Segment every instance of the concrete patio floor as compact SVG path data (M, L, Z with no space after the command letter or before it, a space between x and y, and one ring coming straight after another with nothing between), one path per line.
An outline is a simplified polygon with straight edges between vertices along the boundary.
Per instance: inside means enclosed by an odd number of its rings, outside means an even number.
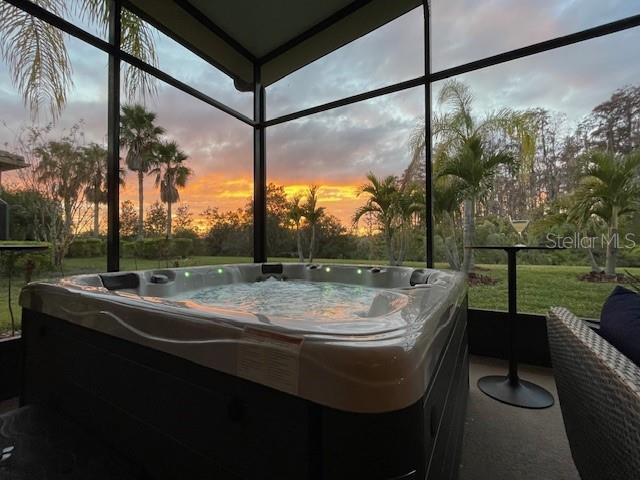
M542 410L523 409L503 404L488 397L477 388L477 380L484 375L503 375L507 369L506 362L485 357L472 356L470 364L470 391L459 480L580 480L572 460L559 406L556 388L551 369L520 365L520 376L545 388L552 393L556 401L553 407Z

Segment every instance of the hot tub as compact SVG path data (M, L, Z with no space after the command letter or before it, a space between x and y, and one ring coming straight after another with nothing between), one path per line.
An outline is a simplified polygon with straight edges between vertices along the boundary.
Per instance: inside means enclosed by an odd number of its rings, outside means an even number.
M30 283L21 294L26 357L24 403L46 402L55 405L93 429L158 478L187 478L175 465L189 465L189 478L426 478L448 478L457 457L467 387L466 356L466 289L463 275L436 270L393 267L287 264L242 264L73 276L53 283ZM150 454L141 453L136 441L155 446Z

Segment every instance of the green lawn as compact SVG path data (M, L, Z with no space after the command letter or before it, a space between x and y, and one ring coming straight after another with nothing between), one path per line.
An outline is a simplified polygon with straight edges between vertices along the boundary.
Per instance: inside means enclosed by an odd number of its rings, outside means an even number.
M564 306L570 309L578 316L589 318L599 318L601 307L607 297L615 286L615 283L591 283L578 280L577 275L588 272L588 267L578 266L563 266L519 265L517 282L518 292L518 311L528 313L545 313L550 306ZM480 272L500 280L495 286L474 287L470 289L469 305L475 308L507 310L507 293L506 266L500 265L482 265L487 271ZM636 275L640 275L640 268L624 268L619 271L627 270Z
M544 313L550 306L559 305L566 306L580 316L598 318L602 304L615 285L610 283L598 284L579 281L576 276L589 270L587 266L544 266L518 265L518 299L519 311L531 313ZM476 308L506 310L507 296L506 265L480 265L481 273L499 280L496 285L474 287L470 288L469 306ZM106 258L68 258L64 265L64 275L104 271L106 266ZM224 257L200 256L181 262L182 266L250 262L250 257ZM2 277L0 281L0 332L10 330L10 318L6 300L8 283L7 277ZM165 261L124 259L121 262L121 270L148 269L168 266ZM24 283L21 272L16 272L13 280L12 303L16 320L19 327L20 310L18 304L19 289ZM364 260L360 262L353 261L317 259L321 263L356 263L367 264L372 262ZM60 277L62 272L39 275L40 278ZM295 259L274 258L270 261L291 262ZM628 269L640 277L640 268ZM407 265L419 267L421 263L408 261ZM446 268L442 263L438 268Z

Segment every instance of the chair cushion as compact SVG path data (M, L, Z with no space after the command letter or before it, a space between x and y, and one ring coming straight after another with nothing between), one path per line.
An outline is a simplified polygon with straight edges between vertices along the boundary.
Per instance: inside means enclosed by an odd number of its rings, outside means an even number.
M601 312L600 331L601 336L617 349L640 367L640 294L623 287L617 286L606 301Z

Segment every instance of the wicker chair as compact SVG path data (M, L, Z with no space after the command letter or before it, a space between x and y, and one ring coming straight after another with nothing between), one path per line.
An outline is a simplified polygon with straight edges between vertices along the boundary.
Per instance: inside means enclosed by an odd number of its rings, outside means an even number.
M548 336L562 414L574 462L583 480L629 480L640 479L640 369L568 310L554 307L547 316Z

